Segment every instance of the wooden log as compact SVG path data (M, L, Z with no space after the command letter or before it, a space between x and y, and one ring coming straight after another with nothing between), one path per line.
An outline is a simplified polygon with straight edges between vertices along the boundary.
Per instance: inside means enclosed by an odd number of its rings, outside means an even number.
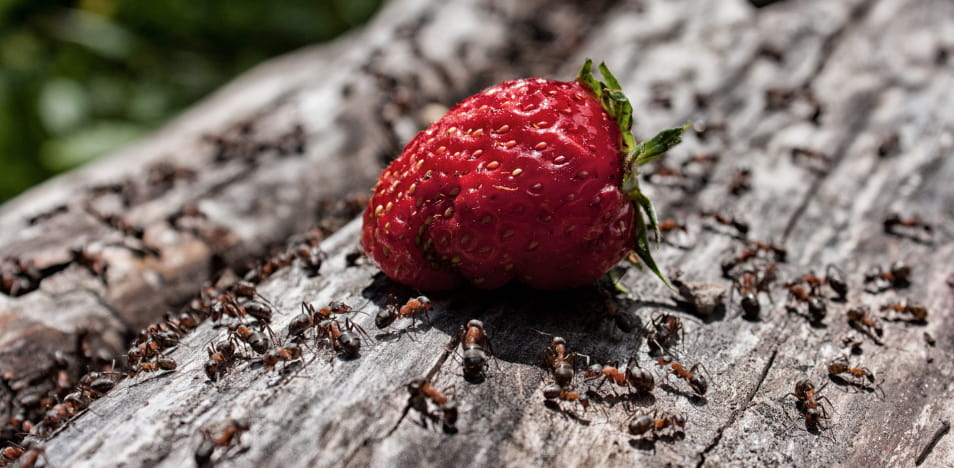
M272 327L281 336L304 300L320 306L339 299L364 312L352 316L377 339L366 343L358 359L343 359L327 348L306 349L301 363L265 370L258 356L246 349L215 383L205 377L206 345L225 339L223 327L207 320L168 355L179 363L176 371L129 378L52 437L45 445L52 466L91 466L105 463L177 467L193 458L206 430L215 434L228 419L245 419L250 429L230 448L215 448L210 459L221 465L277 466L426 464L431 465L749 465L824 466L835 465L947 466L954 462L954 443L949 436L952 388L952 232L954 193L946 183L954 173L951 64L934 60L954 36L948 2L781 2L758 10L742 2L644 2L614 5L600 13L605 20L559 66L567 78L583 56L605 56L635 101L640 135L690 119L697 130L665 160L647 171L647 185L662 216L684 222L688 232L670 232L657 252L659 264L682 270L682 280L727 290L725 308L699 317L648 274L625 266L621 282L632 294L611 297L616 316L607 316L605 297L597 287L554 293L514 287L488 292L465 289L432 295L431 324L389 334L373 330L374 314L386 307L390 293L405 298L416 294L391 283L367 262L353 258L361 221L351 222L320 245L329 256L316 278L294 265L279 271L257 288L277 309ZM658 386L650 397L592 386L588 410L564 401L557 410L545 402L541 390L553 380L538 356L554 335L566 337L569 347L598 363L638 356L641 366L654 372ZM735 270L776 264L778 280L762 295L760 319L744 320L734 283L722 277L721 265L755 241L774 242L786 249L786 260L766 258ZM670 352L684 364L703 363L709 391L698 397L681 379L669 376L647 355L643 330L665 313L681 318L685 337ZM827 299L828 316L813 325L799 312L792 314L783 284L812 271L823 276L829 263L844 271L849 290L845 302ZM464 381L456 353L458 328L473 317L484 321L496 354L482 383ZM406 384L420 376L452 395L460 413L454 434L410 407ZM657 440L627 435L626 423L634 413L650 410L686 415L685 437ZM866 270L901 260L913 267L909 286L866 292ZM816 384L825 416L817 430L808 430L792 392L800 379ZM872 384L829 378L826 366L841 355L878 375ZM865 336L849 324L845 311L863 305L882 319L883 336ZM881 306L905 299L923 303L930 312L925 323L894 320ZM883 220L892 213L919 216L933 225L930 237L916 227L887 233ZM750 169L749 190L729 191L740 164ZM701 213L717 210L748 226L744 233ZM688 176L660 176L662 166L679 169ZM842 339L859 335L858 355ZM619 330L620 316L636 324L630 332ZM574 386L582 392L591 387L578 376Z
M316 228L327 235L361 212L369 188L385 163L432 116L418 110L446 107L467 94L506 77L551 74L567 49L601 17L580 4L566 4L539 16L532 1L511 7L454 2L405 1L390 4L368 28L332 43L297 52L257 68L191 110L153 136L106 159L53 180L0 207L0 258L3 276L0 298L0 323L16 324L0 329L0 369L17 392L32 390L34 376L48 374L55 351L75 354L74 379L86 368L125 353L129 335L193 298L201 284L225 266L241 272L293 234Z

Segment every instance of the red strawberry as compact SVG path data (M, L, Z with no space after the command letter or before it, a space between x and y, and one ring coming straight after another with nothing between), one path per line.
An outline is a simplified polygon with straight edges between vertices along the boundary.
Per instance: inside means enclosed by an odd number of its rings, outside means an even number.
M637 168L678 143L685 127L666 130L637 146L631 133L632 108L615 78L603 64L599 68L607 84L599 81L592 75L592 61L587 61L575 82L561 82L542 79L508 80L462 101L428 129L419 133L381 175L364 217L361 241L365 251L391 279L420 290L448 289L466 280L481 288L497 288L515 279L534 288L557 289L591 284L633 249L650 269L665 281L650 256L645 211L651 228L658 232L652 203L638 189Z

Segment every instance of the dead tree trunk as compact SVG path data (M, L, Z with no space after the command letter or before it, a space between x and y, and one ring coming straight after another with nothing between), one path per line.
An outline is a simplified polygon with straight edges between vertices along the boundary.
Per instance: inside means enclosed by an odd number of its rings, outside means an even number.
M9 297L0 296L0 351L7 413L17 412L26 393L48 384L53 350L66 351L71 365L122 354L133 331L191 299L213 271L227 266L242 274L246 263L272 254L271 247L316 226L329 236L320 246L329 255L315 278L294 262L260 283L257 291L276 307L272 327L281 337L304 300L320 306L339 299L364 312L353 319L368 330L390 295L411 296L355 256L360 221L350 222L378 171L430 117L428 104L445 107L499 79L538 75L569 80L585 56L609 62L635 103L638 136L689 120L696 129L667 159L647 171L646 184L662 217L685 223L687 232L668 232L657 253L660 264L682 270L682 279L726 290L726 306L700 318L647 274L624 267L622 283L632 293L611 298L616 315L610 318L598 287L548 294L514 287L488 293L464 289L435 296L431 323L407 333L377 333L357 359L343 360L327 349L305 349L302 363L267 371L256 353L243 349L217 382L206 379L207 344L225 339L224 320L204 322L169 353L178 369L129 378L44 443L51 466L141 465L179 466L192 459L206 431L231 418L245 418L251 429L232 449L216 448L211 459L220 464L272 466L436 464L441 465L811 465L950 465L954 459L954 443L945 435L952 416L952 236L954 118L949 111L954 95L949 54L954 46L954 8L948 1L779 2L760 9L747 2L644 1L567 4L522 1L519 8L488 2L392 2L367 29L333 44L280 59L236 82L143 145L88 169L52 181L1 208L0 253L33 266L8 264ZM637 356L659 383L651 398L593 388L588 412L565 401L559 410L545 403L541 390L552 378L539 361L550 335L565 336L571 348L600 363ZM737 289L720 268L756 240L784 246L787 258L775 258L778 280L762 295L760 319L743 319ZM643 332L663 312L681 318L685 337L671 352L687 365L702 363L710 386L702 398L647 358ZM827 317L811 325L781 285L812 271L821 277L830 263L844 271L849 289L845 302L827 301ZM481 384L465 382L454 352L458 328L472 318L481 318L491 336L496 357ZM409 406L407 382L425 376L441 390L450 388L459 409L458 433L447 434ZM652 442L625 433L629 416L650 409L686 415L685 437ZM874 315L899 318L881 307L905 299L925 304L927 322L883 320L883 335L847 321L845 310L865 304ZM800 379L822 386L824 417L819 430L809 431L791 393ZM901 260L913 267L909 286L866 293L865 271ZM828 378L827 364L841 355L877 374L874 384ZM934 228L884 227L891 213L920 217ZM749 228L737 229L702 214L720 210ZM628 333L614 324L636 322ZM851 335L861 340L852 355Z

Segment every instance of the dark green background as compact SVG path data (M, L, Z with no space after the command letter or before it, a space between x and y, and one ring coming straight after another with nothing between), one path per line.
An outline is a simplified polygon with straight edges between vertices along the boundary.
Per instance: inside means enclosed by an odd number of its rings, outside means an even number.
M363 22L377 9L381 0L93 0L69 1L37 0L0 0L0 203L48 177L100 156L153 130L163 122L242 71L270 57L309 44L328 40Z

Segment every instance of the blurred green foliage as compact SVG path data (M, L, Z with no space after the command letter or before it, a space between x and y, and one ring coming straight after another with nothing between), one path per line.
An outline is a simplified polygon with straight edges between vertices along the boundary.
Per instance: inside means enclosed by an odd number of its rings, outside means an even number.
M164 121L241 72L269 57L309 44L327 40L368 19L382 0L75 0L0 0L0 202L46 178L102 155L154 129Z

